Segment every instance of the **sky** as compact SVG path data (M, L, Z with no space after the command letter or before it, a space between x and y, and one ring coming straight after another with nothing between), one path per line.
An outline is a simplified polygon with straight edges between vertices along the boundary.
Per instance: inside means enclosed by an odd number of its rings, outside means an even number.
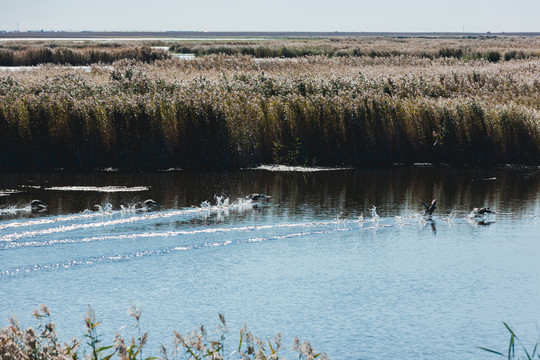
M288 31L393 32L540 32L540 0L375 0L371 1L359 0L275 0L271 1L251 0L84 0L0 0L0 30L11 31L43 30L48 31Z

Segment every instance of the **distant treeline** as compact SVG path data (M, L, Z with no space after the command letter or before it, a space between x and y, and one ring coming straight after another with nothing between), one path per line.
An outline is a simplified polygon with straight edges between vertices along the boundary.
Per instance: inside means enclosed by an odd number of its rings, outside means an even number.
M33 46L31 47L0 47L0 66L32 66L42 64L47 64L70 65L74 66L81 65L89 65L97 63L109 64L122 59L127 59L145 62L151 62L171 57L166 51L143 46L139 47L81 47Z
M433 162L458 165L487 166L503 163L540 164L540 81L534 80L536 65L527 62L521 67L493 65L483 68L478 64L464 70L461 64L449 69L446 65L413 74L415 67L399 69L404 73L389 74L397 65L383 63L364 74L352 62L310 59L303 63L277 64L277 71L268 63L264 71L251 71L251 67L263 66L248 59L218 57L194 62L165 61L150 65L126 62L115 64L115 70L85 74L64 70L53 73L16 74L0 77L0 169L94 168L111 166L126 169L154 169L181 166L185 168L237 168L262 163L280 163L314 165L386 166L395 163ZM496 72L491 66L501 66Z

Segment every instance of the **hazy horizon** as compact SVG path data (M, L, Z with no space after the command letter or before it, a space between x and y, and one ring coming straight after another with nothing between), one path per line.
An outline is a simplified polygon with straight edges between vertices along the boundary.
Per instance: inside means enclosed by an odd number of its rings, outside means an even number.
M443 1L412 0L406 3L395 0L381 0L377 2L337 0L331 5L320 0L304 1L292 1L276 0L272 4L242 0L223 2L215 0L202 0L196 3L183 1L159 0L152 2L137 0L130 1L122 0L113 2L101 0L96 0L91 4L77 0L53 0L46 2L31 0L13 1L1 0L3 4L0 16L0 30L7 31L207 31L272 32L472 32L476 33L495 32L540 32L540 0L516 0L511 2L500 0L485 0L473 1L457 0L451 3Z

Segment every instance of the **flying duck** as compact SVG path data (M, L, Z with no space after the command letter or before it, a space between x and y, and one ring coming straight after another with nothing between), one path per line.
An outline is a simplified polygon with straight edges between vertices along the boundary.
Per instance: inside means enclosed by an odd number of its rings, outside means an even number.
M42 201L40 200L34 199L36 200L32 200L30 204L31 212L33 213L37 213L45 211L48 209L48 205Z
M490 207L482 207L480 208L474 208L472 211L472 215L475 216L482 216L489 213L495 213L488 208Z
M143 202L143 209L147 211L153 211L161 209L161 206L155 201L151 199L148 199Z
M251 194L245 197L248 199L254 201L268 199L272 197L270 196L258 193L253 193L255 194Z
M435 210L436 208L436 199L433 199L431 205L429 206L425 203L423 201L419 200L421 203L425 208L426 209L424 215L429 215L430 217Z

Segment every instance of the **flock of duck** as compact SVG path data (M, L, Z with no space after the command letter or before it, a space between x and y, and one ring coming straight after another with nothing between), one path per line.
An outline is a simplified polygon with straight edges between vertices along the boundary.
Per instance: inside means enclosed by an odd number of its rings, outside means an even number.
M155 201L151 199L148 199L141 203L139 203L140 207L136 210L145 211L156 211L161 209L161 206ZM48 209L48 205L42 201L37 199L31 201L30 208L32 213L40 213L45 211ZM481 207L479 208L474 208L471 213L470 217L481 217L487 214L495 213L488 208L490 207ZM431 217L436 208L437 200L433 199L430 205L428 205L421 200L419 200L425 209L424 215L430 217ZM271 196L258 193L254 193L246 196L246 199L253 201L265 200L271 198Z
M478 217L483 216L490 213L495 213L488 208L490 207L483 207L479 208L475 208L472 210L471 217ZM435 199L434 198L429 206L421 200L419 200L422 205L424 206L425 210L424 216L431 216L435 210L436 208L436 204L437 200Z
M142 211L156 211L161 209L161 206L157 202L152 199L148 199L143 202L138 204L140 206L136 209ZM32 213L40 213L44 212L48 210L48 206L45 202L36 199L31 201L30 208ZM246 199L250 200L255 201L263 200L271 198L271 196L258 193L254 193L247 196L246 195Z
M155 211L161 209L161 206L155 201L151 199L148 199L141 203L137 210L144 211ZM48 210L48 206L45 202L35 199L37 200L32 200L30 204L30 208L32 213L39 213L44 212Z

